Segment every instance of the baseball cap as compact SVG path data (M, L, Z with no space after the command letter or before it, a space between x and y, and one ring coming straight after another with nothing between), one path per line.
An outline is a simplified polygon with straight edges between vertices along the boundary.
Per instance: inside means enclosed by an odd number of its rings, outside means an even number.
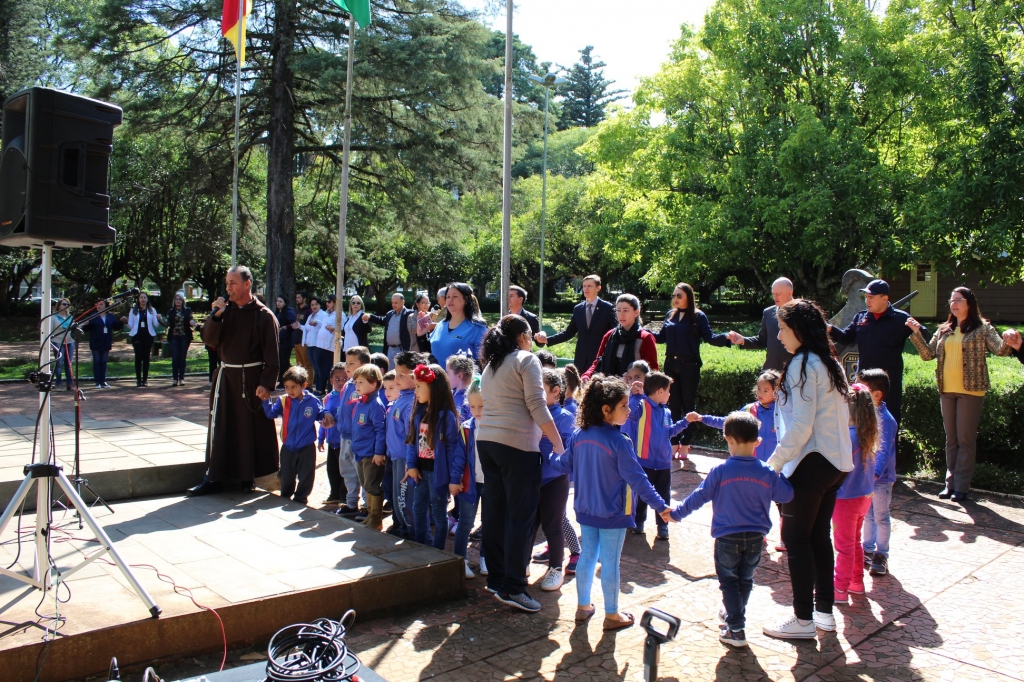
M879 279L875 279L868 283L868 286L859 290L862 292L873 295L890 295L890 290L889 285L886 281Z

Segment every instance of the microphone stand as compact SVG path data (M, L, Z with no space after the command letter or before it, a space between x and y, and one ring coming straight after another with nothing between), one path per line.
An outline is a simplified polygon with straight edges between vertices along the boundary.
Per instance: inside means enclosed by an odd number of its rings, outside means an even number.
M114 513L114 509L90 486L88 479L82 476L81 469L81 458L80 437L82 425L81 420L81 403L87 399L79 384L79 346L84 337L84 326L92 320L104 314L110 309L124 302L113 303L119 298L123 299L133 294L137 294L137 290L133 290L116 295L107 301L113 305L106 306L103 311L96 310L79 320L73 321L68 332L76 342L75 353L74 385L75 395L75 437L74 476L70 479L77 489L80 498L83 487L95 497L91 507L98 503L102 504L110 513ZM79 529L83 529L83 521L80 511L76 509L76 515L79 521ZM66 505L58 499L55 503L67 509Z

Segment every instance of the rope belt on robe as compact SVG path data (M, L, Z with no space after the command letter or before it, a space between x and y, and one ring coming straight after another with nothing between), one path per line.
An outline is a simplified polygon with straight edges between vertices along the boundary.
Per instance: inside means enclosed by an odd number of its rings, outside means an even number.
M241 364L230 364L221 362L214 388L214 398L212 408L210 414L210 427L208 432L207 455L207 463L211 462L212 454L212 448L214 441L214 435L216 424L216 419L221 382L221 378L223 374L223 369L242 369L242 398L247 399L244 375L244 368L262 367L264 363L260 362Z

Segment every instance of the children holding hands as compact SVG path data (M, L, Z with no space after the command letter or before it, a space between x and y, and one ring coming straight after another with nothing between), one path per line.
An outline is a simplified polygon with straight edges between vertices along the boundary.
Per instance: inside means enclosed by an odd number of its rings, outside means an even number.
M753 574L759 563L765 535L771 527L770 508L772 502L785 503L793 499L794 492L789 482L765 463L754 457L754 452L760 443L758 420L750 413L737 411L730 414L723 425L730 456L725 462L713 468L699 486L681 503L672 510L660 512L664 520L679 521L711 500L713 507L711 533L715 541L715 565L723 597L723 607L719 614L723 623L720 628L720 639L727 644L738 647L745 646L745 610L753 584Z
M629 402L630 414L623 430L633 442L637 458L650 483L663 499L669 499L671 491L672 438L687 428L689 423L685 418L674 423L668 406L672 379L662 372L654 371L646 374L643 380L632 382ZM637 502L634 518L636 525L631 529L634 534L643 534L647 513L647 505L642 499ZM669 537L667 522L657 516L657 540L667 541Z
M868 387L876 410L879 434L879 440L874 467L874 486L871 496L871 503L864 520L863 535L864 562L873 577L888 575L889 542L891 531L890 505L893 485L896 480L896 443L898 424L887 408L885 401L890 385L888 374L883 369L860 370L856 380ZM951 491L947 490L938 496L948 498Z
M618 612L619 563L626 530L634 526L633 511L637 494L661 514L668 506L648 480L635 455L631 443L619 429L629 418L629 389L621 379L598 374L592 377L586 388L577 417L578 429L568 450L563 455L548 454L548 462L555 470L574 475L576 490L574 504L577 520L582 526L582 552L576 572L578 601L576 622L586 622L597 611L590 601L597 560L602 564L601 580L605 609L604 630L615 630L634 624L634 615Z

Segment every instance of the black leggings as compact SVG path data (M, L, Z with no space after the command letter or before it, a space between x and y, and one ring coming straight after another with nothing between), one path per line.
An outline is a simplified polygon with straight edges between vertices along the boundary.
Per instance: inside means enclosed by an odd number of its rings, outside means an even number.
M154 344L154 337L149 334L148 331L141 331L135 338L135 342L133 346L134 351L135 369L137 382L143 382L148 381L148 376L152 351Z
M681 420L685 414L696 410L696 403L698 387L700 379L700 365L666 360L665 373L673 379L670 389L669 406L673 421ZM680 434L671 438L672 444L690 445L692 438L692 429L686 429Z
M811 621L814 611L831 614L834 602L834 555L830 532L832 515L836 502L836 494L847 474L838 470L821 453L811 452L806 455L788 479L794 490L794 500L781 506L782 523L781 536L786 548L796 618Z
M279 345L279 363L278 386L283 386L283 375L285 371L290 368L293 345L284 345L283 343Z
M543 529L548 544L549 554L548 564L552 568L562 568L564 563L565 539L562 524L565 513L569 490L569 484L568 475L561 475L541 486L536 524L534 534L534 545L536 541L537 529Z

